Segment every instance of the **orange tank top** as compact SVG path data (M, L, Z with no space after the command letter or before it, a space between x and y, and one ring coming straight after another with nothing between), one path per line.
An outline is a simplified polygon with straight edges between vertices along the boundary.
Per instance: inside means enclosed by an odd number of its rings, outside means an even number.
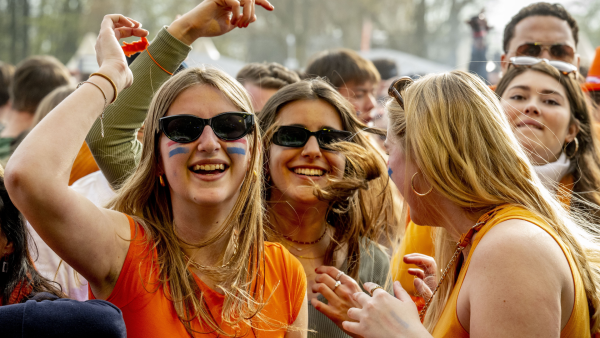
M156 250L149 251L142 228L129 217L132 238L125 261L113 291L107 300L121 309L126 324L128 337L190 337L184 326L180 321L172 303L167 297L157 282L159 277L156 266L152 264L151 255L156 257ZM265 242L264 249L264 263L261 269L265 278L264 297L266 304L261 313L273 323L290 325L294 323L305 298L307 282L303 268L299 261L294 257L280 244ZM253 323L256 329L242 328L235 331L230 327L221 326L221 312L225 297L211 289L196 276L196 282L204 295L204 299L215 321L228 333L238 332L238 337L284 337L286 329L276 328L265 323ZM196 320L192 322L192 330L206 332L210 329ZM196 335L206 337L217 337L217 334ZM89 289L90 299L96 299Z
M519 206L506 205L500 208L496 213L479 232L479 234L473 242L468 256L464 262L458 277L457 282L448 300L440 318L436 325L432 334L434 338L465 337L470 337L469 333L464 329L459 321L457 314L457 301L460 290L468 269L472 255L478 244L488 231L498 224L511 219L519 219L527 221L541 228L549 234L559 245L568 261L573 276L575 297L574 300L574 306L569 320L561 332L560 338L584 338L591 337L589 311L588 304L581 276L578 271L574 260L568 248L558 236L554 230L546 223L542 219L531 212Z

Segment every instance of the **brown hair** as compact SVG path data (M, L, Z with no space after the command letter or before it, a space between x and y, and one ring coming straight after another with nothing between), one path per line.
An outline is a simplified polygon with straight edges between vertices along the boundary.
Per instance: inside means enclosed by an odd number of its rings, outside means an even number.
M380 80L380 75L376 68L372 62L362 57L355 51L348 49L337 49L324 51L315 55L308 65L305 72L307 77L323 77L328 79L334 87L339 88L343 86L347 83L353 82L357 84L361 84L369 81L376 85Z
M55 58L51 56L34 56L25 60L18 64L14 74L13 82L11 87L10 94L13 109L19 111L25 111L33 114L41 100L49 93L56 88L60 86L69 84L70 80L70 75L66 67Z
M10 98L9 90L12 80L14 73L14 66L0 61L0 107L6 105Z
M32 129L51 111L63 101L67 97L75 91L75 87L71 85L66 85L57 88L48 94L39 104L35 112L31 128Z
M200 243L189 243L180 238L175 231L169 188L158 183L160 155L158 144L160 136L159 119L164 116L175 99L186 89L200 85L212 86L218 90L242 111L253 113L249 96L242 86L234 79L220 70L209 68L190 68L174 76L162 85L152 100L145 123L144 145L139 165L120 190L110 205L113 209L133 216L144 229L148 247L157 251L157 259L152 263L157 266L161 286L173 304L179 318L190 334L194 333L190 323L196 319L207 325L212 331L225 336L232 336L219 327L212 315L183 255L181 244L203 247L210 245L224 237L230 238L222 262L228 262L225 267L204 267L201 272L217 281L219 286L226 294L221 315L222 323L229 326L247 325L253 329L252 322L262 321L272 325L281 325L271 322L259 313L263 306L264 279L259 272L264 261L263 252L264 245L262 197L262 154L260 150L261 135L257 127L249 137L248 144L251 156L246 176L240 188L240 194L217 235Z
M578 43L578 36L579 28L577 22L563 6L559 4L552 4L544 2L538 2L522 8L517 14L512 17L510 22L506 26L504 30L503 41L503 48L505 53L509 52L508 50L510 42L514 36L516 25L523 20L529 17L536 16L552 16L562 20L566 21L571 29L573 38L576 47Z
M348 275L357 279L360 265L360 242L363 237L376 242L385 234L391 240L395 230L391 190L385 162L361 131L366 130L382 134L383 132L369 128L357 119L353 106L338 92L321 78L302 81L285 87L272 96L258 115L261 128L265 133L262 144L267 155L272 144L272 137L278 126L276 122L279 111L286 105L292 102L302 100L321 100L328 103L336 109L340 116L344 130L353 132L354 136L351 142L337 143L338 148L346 157L346 167L343 178L339 180L331 179L330 185L320 189L315 186L315 196L330 203L327 221L336 229L333 238L326 252L324 260L324 265L336 265L334 253L345 242L348 246ZM265 182L265 199L268 204L269 196L269 182ZM263 161L266 169L268 166L268 154ZM274 230L274 225L269 223L270 230ZM269 234L277 239L277 234Z
M300 81L300 77L293 71L292 71L280 64L272 62L273 63L250 63L244 66L237 74L236 79L242 84L250 83L262 88L269 89L280 89L287 85Z
M572 155L569 172L573 174L574 181L573 192L577 193L579 199L572 199L572 206L581 210L588 209L582 202L587 201L600 206L600 192L598 188L600 184L600 146L594 125L585 96L578 81L570 76L564 76L554 67L543 62L530 67L511 67L497 85L496 93L500 98L513 80L518 76L529 70L545 74L557 80L564 87L570 106L571 114L570 123L577 123L579 130L576 136L579 144L577 151L574 142L570 142L565 149L566 154Z

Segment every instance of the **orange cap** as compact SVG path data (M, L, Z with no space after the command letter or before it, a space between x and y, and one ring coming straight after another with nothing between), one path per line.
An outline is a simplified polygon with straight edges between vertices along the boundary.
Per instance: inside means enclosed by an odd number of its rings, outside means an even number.
M600 91L600 47L598 47L593 61L588 72L586 79L586 81L582 87L586 91Z

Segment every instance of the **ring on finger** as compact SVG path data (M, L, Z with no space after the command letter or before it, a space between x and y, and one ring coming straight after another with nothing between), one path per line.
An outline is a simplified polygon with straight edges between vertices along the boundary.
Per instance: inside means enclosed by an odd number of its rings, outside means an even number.
M342 283L340 281L336 281L336 282L333 288L332 289L334 292Z
M383 291L383 287L379 285L375 285L370 291L371 296L373 296L374 291L377 289L382 289Z
M336 275L335 280L338 281L339 281L341 276L344 275L344 272L341 271Z

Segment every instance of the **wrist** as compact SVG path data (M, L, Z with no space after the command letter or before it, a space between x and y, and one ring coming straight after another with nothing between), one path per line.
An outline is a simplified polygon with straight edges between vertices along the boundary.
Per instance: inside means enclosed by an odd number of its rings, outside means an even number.
M185 44L189 46L197 39L191 36L191 30L192 32L191 26L182 20L177 18L171 25L167 27L167 32L180 41Z
M128 70L127 66L119 64L117 66L104 63L96 73L99 73L105 75L113 81L117 88L117 92L113 93L114 90L111 84L111 96L116 95L124 89L129 86L127 77L126 76ZM106 82L110 84L109 81L99 76L94 76L91 78L99 78Z

